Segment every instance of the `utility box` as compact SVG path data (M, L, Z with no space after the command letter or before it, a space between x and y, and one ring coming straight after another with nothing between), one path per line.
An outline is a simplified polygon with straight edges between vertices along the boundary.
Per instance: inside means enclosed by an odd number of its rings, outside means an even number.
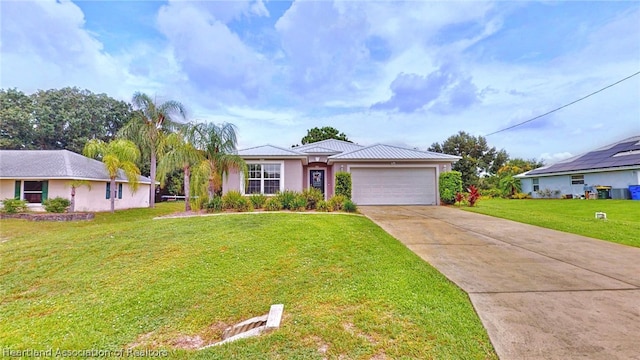
M612 188L611 191L611 198L613 199L622 200L626 200L631 199L629 189L625 188Z

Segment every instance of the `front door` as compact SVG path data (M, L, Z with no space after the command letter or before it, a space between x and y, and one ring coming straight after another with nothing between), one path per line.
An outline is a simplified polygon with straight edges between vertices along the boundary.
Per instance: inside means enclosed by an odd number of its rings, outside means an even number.
M317 189L321 191L324 196L325 192L325 170L321 169L313 169L311 170L310 171L310 186Z

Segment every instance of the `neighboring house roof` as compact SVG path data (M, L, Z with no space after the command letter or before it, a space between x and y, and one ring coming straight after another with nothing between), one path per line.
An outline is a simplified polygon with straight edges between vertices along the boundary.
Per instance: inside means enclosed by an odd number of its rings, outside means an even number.
M583 154L558 162L554 164L538 168L519 175L516 177L528 177L542 175L549 175L561 173L566 173L589 172L601 170L617 170L625 168L640 168L640 136L634 136Z
M66 150L0 150L0 178L5 179L71 179L108 181L110 178L104 164L100 161ZM119 170L116 180L122 182L128 181L123 171ZM138 180L142 183L151 184L150 178L140 176Z
M346 152L356 150L364 147L363 146L349 142L333 139L328 139L321 141L312 143L296 147L294 149L299 152L307 152L308 149L312 149L318 147L325 148L337 152Z
M287 149L267 144L268 145L259 146L246 149L238 150L238 155L242 157L257 157L261 156L266 157L298 157L305 156L305 154L295 151L296 150Z
M329 157L330 160L444 160L457 161L461 157L452 155L404 148L400 147L381 144L376 144L370 146L335 155Z

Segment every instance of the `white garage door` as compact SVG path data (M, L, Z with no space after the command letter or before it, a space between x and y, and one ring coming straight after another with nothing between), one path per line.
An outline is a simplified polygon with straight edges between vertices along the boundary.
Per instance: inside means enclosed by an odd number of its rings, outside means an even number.
M352 180L352 193L353 201L359 205L436 205L436 183L435 168L351 168Z

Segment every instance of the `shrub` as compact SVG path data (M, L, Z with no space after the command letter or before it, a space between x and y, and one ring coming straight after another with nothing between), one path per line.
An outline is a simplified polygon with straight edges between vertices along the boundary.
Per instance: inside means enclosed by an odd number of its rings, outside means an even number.
M531 199L531 196L529 194L521 193L516 193L511 196L511 199Z
M504 196L503 191L500 189L494 188L490 188L492 189L488 189L480 190L480 194L484 197L491 198L499 198Z
M331 197L327 203L331 211L339 211L343 209L343 205L346 199L343 195L333 195L335 196Z
M70 200L61 197L57 197L52 199L48 199L43 202L44 207L47 212L56 213L62 213L66 211L66 210L71 204Z
M457 192L455 196L455 201L459 207L462 203L465 199L465 195L463 193L459 192Z
M266 211L278 211L282 210L282 205L280 201L280 200L275 197L271 197L266 200L264 207Z
M316 204L316 210L322 212L329 212L332 210L329 205L327 201L321 200Z
M352 213L357 211L357 205L352 201L348 199L344 201L343 206L343 210L346 212Z
M352 181L351 174L347 172L341 171L336 173L335 178L335 194L344 196L347 199L351 199L352 193Z
M14 199L12 198L8 198L3 200L3 205L2 212L9 214L12 214L25 212L28 210L27 203L25 200Z
M291 205L291 210L298 211L302 211L306 209L307 207L307 199L300 194L301 195L297 195Z
M303 191L301 195L302 196L306 199L306 208L311 210L316 208L318 202L324 199L322 192L318 189L311 187L304 190Z
M228 209L237 211L242 212L249 211L253 210L253 208L250 200L242 195L239 191L230 191L222 196L222 206L224 209Z
M479 199L480 197L480 193L479 193L477 188L473 185L471 185L468 189L469 193L467 197L467 202L469 206L469 207L473 207Z
M219 196L214 196L214 198L208 201L204 204L204 208L207 212L211 213L212 212L219 212L223 210L223 201L221 197Z
M455 201L455 196L458 192L462 192L462 174L457 171L448 171L440 174L439 179L439 194L442 202L446 204L453 204Z
M285 191L278 193L275 198L281 203L282 207L282 209L286 209L290 210L293 209L293 203L295 200L298 194L294 191L289 190L285 190Z
M266 195L260 194L254 194L249 197L249 198L254 208L259 209L263 208L267 199Z

